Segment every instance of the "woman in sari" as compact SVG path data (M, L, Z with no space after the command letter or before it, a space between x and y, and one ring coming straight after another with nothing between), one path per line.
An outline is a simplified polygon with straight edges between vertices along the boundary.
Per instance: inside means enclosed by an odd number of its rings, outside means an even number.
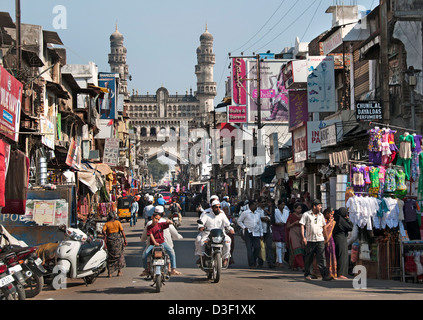
M117 276L122 276L122 270L126 265L124 255L124 248L127 244L126 237L122 226L120 222L117 218L115 213L111 212L108 216L108 220L105 224L103 228L103 234L106 240L108 255L107 261L108 275L110 278L113 272L118 271Z
M300 203L295 203L293 208L293 212L289 216L286 222L286 242L288 246L289 252L289 261L290 267L294 270L300 271L304 269L304 256L305 252L304 245L302 239L301 232L301 228L299 222L302 216L302 207Z
M335 243L333 237L333 231L336 224L334 217L334 211L331 207L324 210L323 214L325 218L326 222L326 226L325 226L327 238L325 241L325 250L326 264L329 274L328 276L337 279L337 264L335 247Z

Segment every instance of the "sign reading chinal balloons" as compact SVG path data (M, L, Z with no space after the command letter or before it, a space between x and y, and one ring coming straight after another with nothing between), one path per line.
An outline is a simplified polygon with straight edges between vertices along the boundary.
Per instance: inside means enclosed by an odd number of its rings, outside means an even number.
M19 138L19 133L18 135L20 121L23 84L16 79L1 66L0 67L0 133L5 136L17 142Z

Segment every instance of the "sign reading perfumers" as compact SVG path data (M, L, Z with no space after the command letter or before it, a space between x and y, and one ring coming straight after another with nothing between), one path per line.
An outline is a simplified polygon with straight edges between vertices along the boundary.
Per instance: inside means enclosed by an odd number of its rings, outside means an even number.
M356 119L359 120L364 121L368 121L381 120L382 118L382 107L380 103L375 101L364 101L362 102L358 102L356 106Z

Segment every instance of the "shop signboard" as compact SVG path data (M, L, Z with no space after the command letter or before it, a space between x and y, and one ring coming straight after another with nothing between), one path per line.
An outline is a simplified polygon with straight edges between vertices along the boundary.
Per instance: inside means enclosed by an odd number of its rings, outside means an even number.
M340 120L323 120L321 121L311 121L307 122L307 138L308 154L309 156L311 152L316 152L320 150L321 150L321 135L320 137L321 130L337 122L340 122Z
M247 121L247 107L245 106L228 106L228 122L231 123L246 123Z
M98 82L99 86L108 89L108 92L104 94L103 98L100 98L100 119L117 119L117 114L116 109L117 101L116 78L116 73L106 73L102 72L98 74Z
M288 97L288 91L285 87L285 83L283 77L283 72L282 67L291 60L274 59L276 60L268 60L260 61L260 116L262 122L273 123L288 123L288 108L289 104ZM247 107L248 119L248 123L256 123L258 115L257 101L259 96L257 84L257 70L258 64L256 59L247 59L247 65L248 91Z
M335 95L335 83L334 60L334 56L311 56L307 58L308 68L307 86L308 98L308 111L313 113L326 112L336 112L337 110Z
M326 127L320 129L321 147L327 147L332 146L337 144L337 131L336 124L333 124Z
M295 164L293 160L289 160L288 162L287 160L287 170L288 176L294 176L295 174Z
M293 138L293 151L294 161L295 163L305 161L308 159L307 147L307 125L304 125L299 127L292 132Z
M12 140L17 142L19 139L19 133L18 135L21 112L22 93L24 85L15 78L0 65L0 133Z
M103 159L103 163L107 164L111 166L117 166L119 163L119 139L113 138L107 138L106 140L105 138L105 143Z
M287 63L283 68L283 80L285 83L285 88L290 89L296 89L305 88L307 85L307 74L308 76L307 67L307 60L294 60Z
M289 128L291 129L295 127L299 124L303 122L307 122L309 118L307 100L307 90L289 90Z
M382 107L380 103L376 101L360 101L362 102L357 102L356 107L356 120L359 121L370 121L381 120L382 118Z
M45 117L41 116L40 117L40 130L43 134L41 138L41 142L46 146L51 149L54 149L55 145L55 125Z

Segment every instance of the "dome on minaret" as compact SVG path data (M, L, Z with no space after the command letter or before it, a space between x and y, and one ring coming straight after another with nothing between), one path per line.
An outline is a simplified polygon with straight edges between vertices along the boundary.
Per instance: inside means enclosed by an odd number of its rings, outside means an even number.
M200 41L213 41L214 39L211 33L208 32L207 26L206 24L206 29L204 33L200 36Z
M118 30L117 23L116 25L116 29L114 33L110 36L110 42L117 44L123 44L124 37L123 36Z

